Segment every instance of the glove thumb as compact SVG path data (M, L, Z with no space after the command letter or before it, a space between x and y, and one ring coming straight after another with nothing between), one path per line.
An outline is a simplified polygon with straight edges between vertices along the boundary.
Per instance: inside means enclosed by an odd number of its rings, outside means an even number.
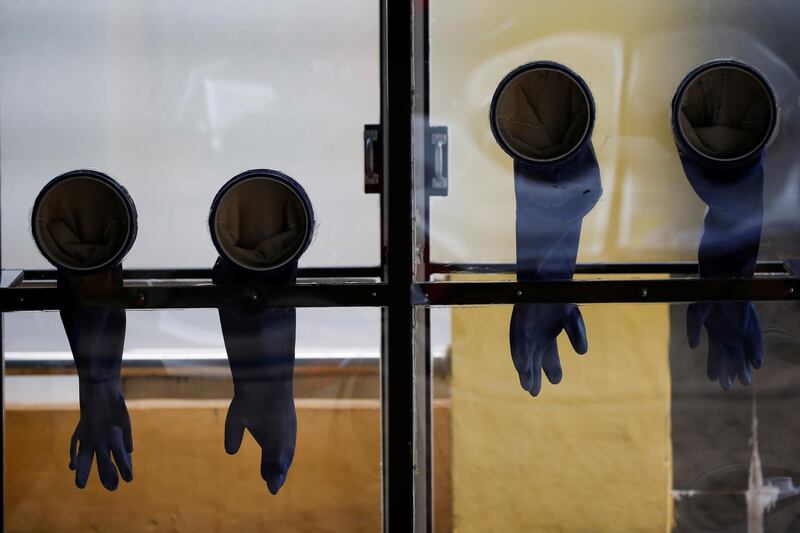
M697 303L690 304L687 310L687 333L689 345L692 349L697 348L700 342L701 330L710 309L710 306L704 303L695 302Z
M581 355L585 354L588 350L588 343L585 325L580 311L577 306L573 306L569 310L564 324L564 328L575 351Z
M236 412L233 402L232 402L226 417L224 433L224 444L226 452L232 455L237 453L240 448L243 439L245 427L241 422Z

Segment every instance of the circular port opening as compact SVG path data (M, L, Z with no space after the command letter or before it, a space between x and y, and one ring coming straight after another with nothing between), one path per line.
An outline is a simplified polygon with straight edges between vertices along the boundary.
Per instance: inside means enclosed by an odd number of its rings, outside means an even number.
M710 63L695 70L686 77L680 86L673 105L673 126L677 124L678 141L687 148L704 158L727 162L745 159L759 151L769 142L776 124L777 112L775 96L764 77L747 65L726 61Z
M590 137L594 119L594 103L587 85L579 76L564 66L548 62L538 62L522 66L505 77L496 90L490 110L490 119L493 133L498 143L511 157L534 163L549 163L565 159L576 152Z
M309 244L313 225L313 216L310 203L302 187L289 177L270 171L250 171L234 178L222 188L213 202L209 222L213 241L219 253L242 268L260 271L277 269L300 256Z
M40 193L34 205L32 227L35 242L45 257L56 267L81 272L95 271L110 268L120 263L132 245L136 234L136 212L132 200L125 190L109 176L93 171L74 171L55 178Z

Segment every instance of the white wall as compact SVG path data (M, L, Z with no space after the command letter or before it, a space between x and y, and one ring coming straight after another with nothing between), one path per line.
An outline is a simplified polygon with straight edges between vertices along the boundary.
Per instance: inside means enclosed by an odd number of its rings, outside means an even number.
M250 168L274 168L293 176L308 190L320 223L315 241L300 263L307 265L339 265L378 264L379 256L378 197L363 195L362 125L379 119L379 89L378 2L367 0L326 1L322 0L236 0L223 2L82 0L72 1L0 2L0 169L2 173L2 247L4 268L46 268L30 236L30 210L36 194L47 181L66 170L88 167L106 171L128 188L139 210L139 236L125 267L210 267L215 257L206 226L208 208L217 189L232 176Z

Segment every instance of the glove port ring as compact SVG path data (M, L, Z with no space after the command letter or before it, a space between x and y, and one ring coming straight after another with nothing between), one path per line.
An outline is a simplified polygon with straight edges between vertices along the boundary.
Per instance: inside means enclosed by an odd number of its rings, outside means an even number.
M775 92L764 75L751 65L732 59L717 59L702 64L690 71L680 83L672 101L671 112L671 125L676 143L683 154L698 161L720 165L737 165L756 157L771 141L775 133L778 120L778 106Z
M590 140L595 120L595 104L589 87L579 75L564 65L549 61L536 61L521 66L506 75L495 90L490 107L490 126L496 141L505 152L515 159L534 165L548 165L565 161L577 153Z
M91 170L75 170L60 175L49 182L41 191L34 202L31 225L34 242L45 258L58 269L78 274L87 274L108 270L120 264L133 245L138 230L136 209L133 201L125 188L106 174Z
M314 225L314 213L308 196L300 184L285 174L269 169L257 169L244 172L229 180L219 191L212 202L208 222L213 244L220 255L239 267L248 271L273 271L298 260L312 240Z

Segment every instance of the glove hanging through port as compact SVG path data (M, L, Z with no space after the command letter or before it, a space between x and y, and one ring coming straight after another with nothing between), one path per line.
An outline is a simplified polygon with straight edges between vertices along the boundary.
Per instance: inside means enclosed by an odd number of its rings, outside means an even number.
M594 120L594 103L587 85L577 74L557 63L541 61L524 65L506 76L495 91L490 114L492 131L498 143L514 160L514 176L516 207L516 231L517 277L519 281L560 280L571 279L574 273L583 217L591 210L602 194L599 167L590 141ZM511 354L522 387L534 397L540 393L542 369L551 383L560 383L562 373L556 339L562 330L566 331L574 349L582 355L588 348L584 323L578 306L568 303L549 304L516 304L513 309L509 335Z
M79 379L80 418L70 443L70 469L75 470L75 482L80 489L86 486L92 463L96 457L99 477L104 487L113 491L118 487L119 475L128 483L132 480L132 433L130 419L122 392L121 371L126 325L125 309L110 309L93 305L87 300L102 296L123 285L122 260L132 246L137 232L136 210L132 200L124 188L107 175L91 170L78 170L61 175L46 185L35 201L32 220L33 236L40 251L57 269L57 286L61 296L60 315L73 356Z
M257 299L244 298L239 302L220 307L219 316L234 387L234 394L225 422L225 449L230 455L238 452L246 428L262 449L261 475L271 493L276 495L285 482L295 453L297 423L293 392L296 326L296 309L281 307L264 307ZM287 176L271 170L252 170L236 176L223 187L214 199L209 217L212 239L220 255L211 272L214 284L241 287L242 292L257 291L260 286L293 284L296 280L298 259L310 242L313 225L313 213L309 199L300 185Z
M517 277L519 281L529 281L571 279L574 273L583 217L592 209L602 193L599 169L590 141L573 158L562 164L545 167L532 167L515 160ZM584 322L578 307L573 304L558 303L554 304L516 304L513 309L509 336L512 356L522 387L535 397L541 390L541 369L553 385L561 382L562 372L556 339L562 330L566 332L575 351L580 354L586 354L588 346Z
M763 194L767 144L775 128L777 113L775 97L765 78L751 66L732 60L714 60L693 70L680 85L673 102L673 130L684 172L691 186L708 207L704 220L698 253L699 275L706 278L722 277L751 278L755 273L763 221ZM699 346L702 327L708 332L707 376L717 382L727 391L737 378L744 386L751 382L751 368L760 369L764 358L762 337L758 317L752 303L744 301L695 302L687 309L687 329L690 348Z

